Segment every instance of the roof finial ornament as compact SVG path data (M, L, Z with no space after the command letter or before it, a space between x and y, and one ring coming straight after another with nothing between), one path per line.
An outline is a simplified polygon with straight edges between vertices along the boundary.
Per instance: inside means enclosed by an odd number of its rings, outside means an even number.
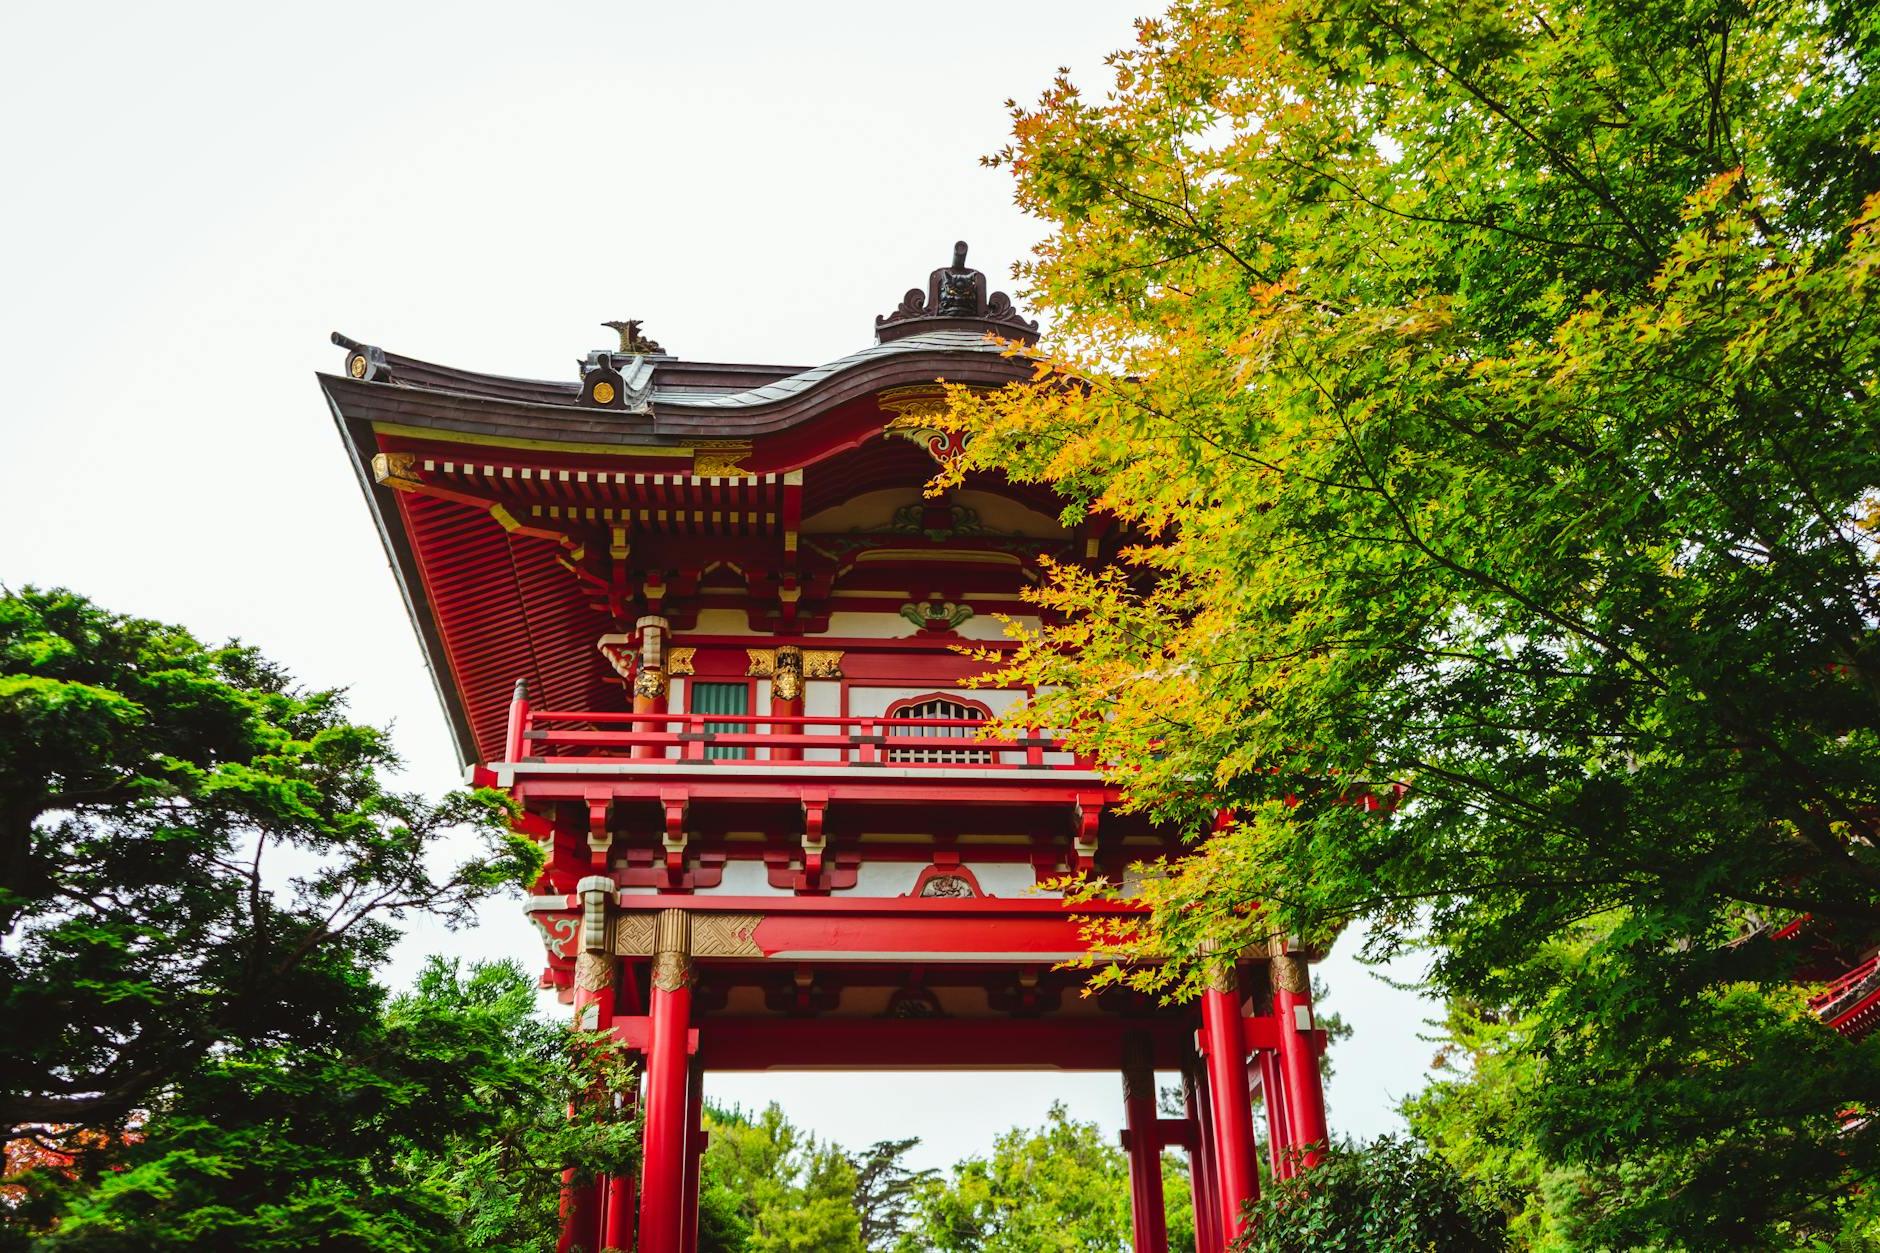
M885 342L931 331L981 330L1031 343L1037 340L1037 323L1020 317L1006 292L989 292L985 274L967 265L968 245L964 240L955 243L951 265L931 271L926 291L910 289L893 313L876 318L877 341Z
M653 355L662 354L664 350L658 343L643 336L640 329L643 324L641 320L635 319L624 321L609 321L601 324L618 332L620 341L619 353L631 355Z

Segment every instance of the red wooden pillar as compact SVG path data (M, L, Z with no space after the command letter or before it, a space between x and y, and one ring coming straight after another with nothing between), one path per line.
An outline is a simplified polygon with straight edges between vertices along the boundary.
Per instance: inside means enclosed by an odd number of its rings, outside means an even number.
M1285 951L1284 941L1275 941L1270 963L1272 978L1274 1010L1279 1036L1279 1068L1282 1072L1286 1121L1290 1132L1290 1142L1298 1166L1308 1168L1320 1162L1329 1137L1316 1047L1309 972L1303 958Z
M1183 1071L1184 1100L1187 1113L1194 1126L1194 1142L1189 1158L1197 1253L1222 1253L1224 1243L1220 1230L1220 1212L1214 1180L1215 1144L1212 1115L1203 1072L1199 1062L1192 1059Z
M650 997L643 1134L638 1253L683 1253L684 1227L691 983L690 916L685 910L668 909L657 914Z
M688 1072L688 1088L683 1209L683 1248L686 1253L697 1253L701 1163L706 1144L706 1134L702 1126L703 1098L702 1069L694 1057Z
M776 649L770 692L770 713L777 717L793 717L801 715L803 707L804 664L800 646L786 645ZM771 760L800 760L803 755L801 748L793 746L779 746L769 749ZM771 724L772 734L796 735L802 733L804 728L793 724Z
M1124 1143L1129 1157L1133 1243L1134 1253L1167 1253L1168 1247L1152 1044L1146 1035L1133 1034L1126 1039L1122 1071L1125 1111Z
M635 625L641 636L640 657L634 680L633 711L636 715L655 715L666 713L668 693L665 650L668 622L664 617L649 615L639 619ZM669 725L655 717L643 721L637 720L631 725L635 731L666 731ZM634 745L630 751L632 757L664 757L664 749L649 745Z
M631 1174L612 1175L607 1179L602 1234L602 1249L626 1251L633 1248L636 1180ZM638 1102L637 1087L623 1095L624 1113L630 1116Z
M1212 985L1202 995L1208 1084L1216 1144L1216 1182L1223 1237L1230 1242L1244 1230L1241 1212L1245 1204L1258 1196L1258 1174L1246 1064L1245 1033L1235 972L1231 961L1220 961Z
M1291 1152L1291 1135L1287 1120L1284 1087L1277 1051L1263 1048L1258 1054L1268 1131L1269 1162L1274 1180L1290 1178L1294 1170Z
M611 1027L614 1014L614 979L617 962L609 947L608 913L616 887L611 877L602 875L582 878L575 887L582 904L581 948L574 971L573 1006L575 1026L581 1030L604 1030ZM557 1245L558 1253L601 1248L604 1241L609 1182L604 1177L578 1183L572 1171L565 1172L561 1207L562 1229ZM588 1099L613 1100L612 1093L592 1093Z

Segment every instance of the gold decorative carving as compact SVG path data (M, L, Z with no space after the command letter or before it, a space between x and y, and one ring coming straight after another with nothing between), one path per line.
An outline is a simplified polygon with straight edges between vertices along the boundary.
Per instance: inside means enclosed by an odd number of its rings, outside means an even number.
M354 353L348 359L348 372L351 377L357 379L364 379L369 369L368 361L364 353Z
M1231 993L1237 991L1237 972L1232 955L1221 955L1217 942L1210 940L1203 940L1198 953L1205 964L1207 979L1206 987L1212 991Z
M947 412L948 404L944 388L936 384L922 383L887 389L878 394L877 401L882 411L895 415L897 426L908 419L931 419Z
M1305 962L1295 954L1276 952L1270 957L1270 976L1274 990L1306 996L1310 991L1309 975Z
M667 909L657 915L651 978L654 989L665 991L675 991L688 986L691 980L691 917L687 910Z
M416 458L412 453L377 453L371 461L375 482L396 490L411 490L422 485L415 466Z
M776 650L774 659L773 696L781 701L794 702L801 698L804 667L802 649L793 645L785 645Z
M667 650L667 672L669 676L689 676L695 674L695 663L696 647L685 646L683 647L672 647Z
M839 679L843 677L841 667L843 652L839 650L802 650L803 677L818 679Z
M615 389L611 383L604 379L595 383L592 389L592 398L595 403L604 405L612 402L616 394Z
M664 699L668 690L668 680L665 672L655 668L641 667L634 681L634 691L637 696L653 699Z
M715 914L701 913L693 920L692 939L693 955L700 958L715 957L763 957L764 953L754 940L754 933L764 918L760 914Z
M613 949L616 955L643 957L653 955L656 936L656 920L654 915L643 913L624 913L616 920Z
M615 958L607 954L583 952L577 959L574 972L575 987L588 991L598 991L611 987L614 981Z
M771 678L775 674L777 649L746 649L749 662L746 677Z
M727 476L754 477L754 472L743 467L740 462L752 454L752 444L748 441L724 440L705 440L695 445L693 473L700 476Z

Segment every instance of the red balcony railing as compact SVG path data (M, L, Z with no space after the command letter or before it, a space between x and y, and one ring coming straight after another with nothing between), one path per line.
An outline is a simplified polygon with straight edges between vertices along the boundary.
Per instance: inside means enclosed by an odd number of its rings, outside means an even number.
M1876 991L1880 991L1880 955L1869 958L1828 984L1823 991L1810 999L1810 1008L1831 1026L1837 1026L1853 1011L1861 1007Z
M981 738L985 723L973 720L814 715L727 714L645 714L531 710L520 700L510 720L510 761L570 761L623 758L677 761L734 769L779 766L810 769L848 765L942 769L1089 770L1092 763L1071 753L1061 739L1042 733L1013 738Z

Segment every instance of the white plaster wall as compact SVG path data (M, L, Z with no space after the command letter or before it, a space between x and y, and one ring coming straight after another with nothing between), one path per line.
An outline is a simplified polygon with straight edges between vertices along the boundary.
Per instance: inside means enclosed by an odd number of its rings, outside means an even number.
M805 716L840 716L842 708L842 686L839 680L806 680L804 686L803 710ZM804 760L838 761L842 755L837 749L811 749L804 752ZM838 734L842 728L837 724L807 724L804 730L811 734Z

